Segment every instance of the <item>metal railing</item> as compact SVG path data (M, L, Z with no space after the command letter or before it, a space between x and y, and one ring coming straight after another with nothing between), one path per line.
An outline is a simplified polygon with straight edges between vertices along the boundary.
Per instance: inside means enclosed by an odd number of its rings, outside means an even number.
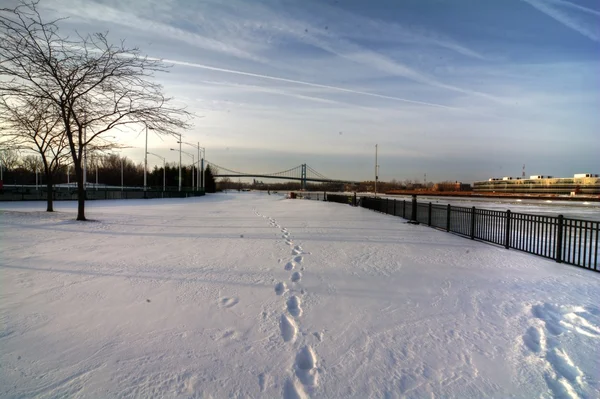
M364 197L359 200L361 207L397 216L473 239L488 242L555 260L560 263L565 263L600 272L600 267L598 263L600 227L600 222L566 218L561 215L556 217L512 212L453 206L385 198Z
M145 191L141 188L107 188L89 189L86 190L86 200L134 199L176 198L196 197L205 195L204 190L196 191L191 189L187 189L180 191L176 188L163 191L162 189L148 189ZM47 200L47 191L43 189L18 188L9 190L5 189L0 193L0 201L43 201ZM76 188L57 188L53 190L53 200L57 201L70 200L78 200L78 194Z

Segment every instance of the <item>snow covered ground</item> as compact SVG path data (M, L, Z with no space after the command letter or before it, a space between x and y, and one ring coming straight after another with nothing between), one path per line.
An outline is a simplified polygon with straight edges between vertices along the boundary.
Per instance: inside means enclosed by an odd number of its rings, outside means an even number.
M252 193L229 193L198 198L136 201L89 201L88 214L95 222L74 222L75 203L58 202L56 214L45 214L41 203L1 203L0 223L0 398L86 397L317 398L507 398L599 398L600 387L600 274L466 239L370 211L332 203L284 199L280 196Z

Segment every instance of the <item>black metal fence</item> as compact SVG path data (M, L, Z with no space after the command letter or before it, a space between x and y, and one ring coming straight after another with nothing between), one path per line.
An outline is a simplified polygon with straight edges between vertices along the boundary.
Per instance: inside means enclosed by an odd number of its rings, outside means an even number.
M363 197L359 201L362 207L411 220L463 236L515 249L591 270L600 272L598 261L599 250L600 222L566 218L561 215L557 217L491 210L443 205L385 198ZM328 195L328 200L338 196ZM348 196L340 196L347 200Z
M165 190L152 188L145 191L140 188L97 188L88 188L86 191L86 200L132 199L176 198L196 197L206 195L203 190L196 191L190 189L179 191L175 188ZM0 192L0 201L43 201L47 200L47 193L46 189L38 189L27 187L22 187L6 188ZM61 188L53 189L53 198L56 201L69 200L77 200L78 197L76 188Z
M336 194L326 194L326 201L331 202L341 203L345 204L356 205L356 196Z

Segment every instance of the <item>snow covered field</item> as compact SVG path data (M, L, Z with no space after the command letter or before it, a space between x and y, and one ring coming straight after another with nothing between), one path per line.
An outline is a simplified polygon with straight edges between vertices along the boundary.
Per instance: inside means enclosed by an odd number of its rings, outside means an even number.
M88 202L88 215L96 222L75 222L75 203L56 202L57 214L45 214L41 203L0 203L0 398L90 397L315 398L507 398L598 398L600 389L600 274L466 239L363 209L319 201L286 200L279 196L253 193L230 193L190 199Z

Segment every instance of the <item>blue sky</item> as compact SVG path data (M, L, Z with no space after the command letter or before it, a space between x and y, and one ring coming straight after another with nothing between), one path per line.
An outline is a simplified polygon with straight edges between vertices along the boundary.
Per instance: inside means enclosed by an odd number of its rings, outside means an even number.
M168 95L187 105L189 110L204 117L195 120L192 131L185 133L186 140L202 144L209 160L232 169L259 172L284 170L305 162L328 177L364 180L372 178L375 143L380 147L381 180L422 179L426 172L428 181L449 180L471 181L499 176L520 175L523 162L527 165L527 174L569 175L579 172L600 173L600 3L596 0L371 0L236 0L180 1L174 0L120 1L41 0L45 15L70 17L61 24L63 31L95 32L108 30L113 41L124 39L152 57L160 57L174 64L170 73L157 76ZM174 140L150 137L149 149L175 162ZM143 159L143 137L130 136L122 141L137 147L126 151L136 161Z

